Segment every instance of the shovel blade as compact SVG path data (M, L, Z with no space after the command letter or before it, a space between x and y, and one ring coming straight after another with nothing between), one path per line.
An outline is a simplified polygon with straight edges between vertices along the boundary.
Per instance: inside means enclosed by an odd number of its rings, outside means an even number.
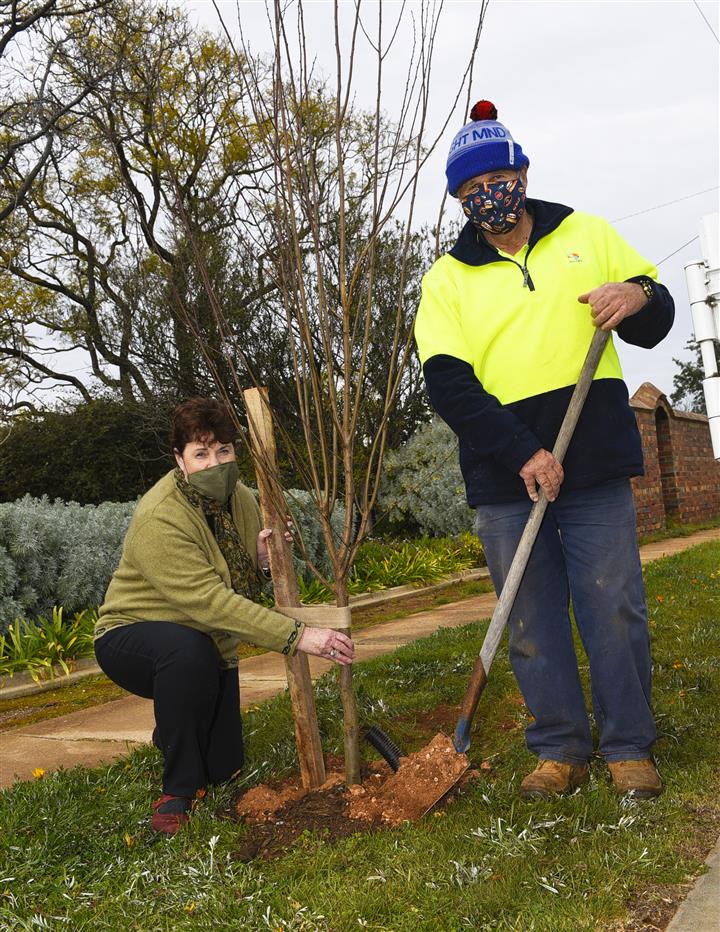
M464 716L461 716L457 723L454 735L453 744L458 754L464 754L469 750L470 744L470 732L472 719Z
M425 798L426 803L423 815L427 814L448 796L465 775L471 764L464 755L455 753L452 739L440 732L426 748L429 750L439 745L443 752L436 755L432 773L433 786L431 796ZM426 753L423 748L419 754Z

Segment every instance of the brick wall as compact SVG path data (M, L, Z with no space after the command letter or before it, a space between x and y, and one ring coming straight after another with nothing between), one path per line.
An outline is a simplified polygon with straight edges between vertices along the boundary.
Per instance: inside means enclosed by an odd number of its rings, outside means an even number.
M679 411L670 407L665 394L649 383L644 383L631 398L642 440L645 462L646 476L632 480L638 518L638 533L644 534L664 527L668 519L681 523L699 523L712 518L720 517L720 464L714 460L706 416Z

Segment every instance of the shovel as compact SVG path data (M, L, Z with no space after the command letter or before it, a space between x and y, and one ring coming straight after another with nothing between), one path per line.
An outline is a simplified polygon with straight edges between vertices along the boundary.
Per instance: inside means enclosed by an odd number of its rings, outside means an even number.
M426 812L448 795L466 772L470 762L464 756L470 747L470 733L473 720L481 695L487 683L488 674L512 609L548 503L544 492L540 491L538 501L534 503L514 557L469 681L452 742L455 751L464 758L462 771L456 762L448 761L448 773L439 772L435 782L436 795L427 807ZM597 329L594 335L560 429L553 451L555 458L562 463L574 431L599 362L609 337L609 331ZM402 773L401 752L380 728L375 725L365 737L383 756L399 777ZM439 734L434 741L444 737Z
M534 503L497 603L479 654L474 666L461 708L461 713L456 726L453 743L458 753L465 753L469 748L472 722L481 696L487 683L488 674L494 659L505 627L511 612L548 503L546 496L541 489L538 500ZM562 464L599 362L609 337L609 332L598 328L593 337L578 380L571 398L552 452L554 457Z

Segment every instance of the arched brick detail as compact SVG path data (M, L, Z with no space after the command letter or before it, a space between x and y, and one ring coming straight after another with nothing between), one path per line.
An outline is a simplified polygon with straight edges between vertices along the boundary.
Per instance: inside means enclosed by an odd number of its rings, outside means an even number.
M642 439L646 476L632 480L638 518L638 531L642 534L664 527L669 519L683 524L700 523L720 516L720 464L713 459L707 416L672 409L664 393L650 383L643 383L631 400Z
M662 496L666 518L676 518L679 510L678 492L676 481L676 475L669 416L662 405L658 405L655 411L656 438Z

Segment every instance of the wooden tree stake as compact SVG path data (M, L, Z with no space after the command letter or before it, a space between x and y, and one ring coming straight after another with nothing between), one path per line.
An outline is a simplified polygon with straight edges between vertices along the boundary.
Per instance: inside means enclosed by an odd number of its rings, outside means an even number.
M352 665L342 665L338 670L340 693L343 709L345 769L345 778L348 786L361 783L361 772L359 742L360 733L357 706L352 680ZM277 610L297 618L307 624L320 627L333 628L351 637L351 608L325 605L290 608L287 612L282 606L277 606Z
M249 421L251 446L254 454L259 493L264 525L274 530L268 541L268 547L276 605L291 608L300 604L299 593L292 555L292 548L284 539L287 510L278 510L278 504L284 501L278 480L277 457L267 390L253 388L243 392ZM316 788L325 781L326 776L307 655L300 651L291 657L286 657L286 671L292 708L301 778L304 788Z

